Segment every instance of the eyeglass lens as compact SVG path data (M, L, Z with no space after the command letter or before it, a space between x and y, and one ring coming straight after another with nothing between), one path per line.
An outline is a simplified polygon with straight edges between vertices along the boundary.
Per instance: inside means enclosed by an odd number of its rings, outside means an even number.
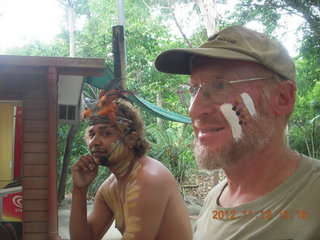
M222 81L209 81L205 83L200 86L193 86L186 84L184 84L180 85L178 93L179 93L180 98L183 103L184 104L189 107L197 93L202 90L203 93L206 99L214 103L223 103L226 99L228 96L229 92L229 88L227 83L221 80Z

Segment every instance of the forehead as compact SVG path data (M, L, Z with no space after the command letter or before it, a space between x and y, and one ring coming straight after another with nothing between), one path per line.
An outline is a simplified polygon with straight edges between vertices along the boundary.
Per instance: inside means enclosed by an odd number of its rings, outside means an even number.
M103 123L99 123L97 124L91 125L88 130L91 132L105 130L109 130L113 129L113 126L110 124Z

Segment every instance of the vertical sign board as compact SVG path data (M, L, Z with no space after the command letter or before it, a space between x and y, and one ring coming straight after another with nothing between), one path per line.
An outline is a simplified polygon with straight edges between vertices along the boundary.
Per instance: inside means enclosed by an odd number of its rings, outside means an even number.
M15 187L10 187L11 184L15 185L13 181L21 178L22 150L22 118L23 120L22 113L21 102L12 102L0 101L0 178L0 223L11 223L14 227L19 238L21 240L22 233L23 207L22 188L21 186Z
M9 223L13 226L19 239L22 239L22 233L23 211L23 207L22 188L20 185L19 187L15 187L6 189L0 189L0 221L2 224Z
M13 179L13 175L14 169L13 171L14 161L14 142L15 134L14 136L15 128L15 119L14 108L20 104L19 102L8 102L0 101L0 159L0 189L11 183Z
M0 190L0 194L2 202L1 204L2 206L2 212L1 221L4 222L22 222L23 212L22 208L23 204L22 194L21 187L16 187L12 188L4 189Z
M23 113L21 105L15 108L15 129L14 152L14 172L13 176L15 180L20 178L21 177L22 157L22 140L23 142L22 133L22 127Z

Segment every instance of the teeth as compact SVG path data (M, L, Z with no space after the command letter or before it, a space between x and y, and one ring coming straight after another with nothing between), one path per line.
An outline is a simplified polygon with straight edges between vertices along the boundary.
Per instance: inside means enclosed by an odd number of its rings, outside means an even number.
M199 136L204 136L209 133L212 132L218 132L224 129L223 127L219 128L209 129L207 130L203 130L199 132Z

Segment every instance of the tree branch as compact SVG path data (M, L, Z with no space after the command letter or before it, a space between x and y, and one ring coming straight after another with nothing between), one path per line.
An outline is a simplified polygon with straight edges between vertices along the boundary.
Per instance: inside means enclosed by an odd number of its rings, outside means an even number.
M262 4L264 5L260 4L236 4L236 6L246 7L250 7L252 6L256 8L262 8L267 7L280 8L285 10L290 13L298 16L303 18L304 16L300 14L299 13L292 10L292 9L286 7L288 6L284 5L281 5L270 3L268 4Z
M194 48L193 47L191 43L186 36L183 31L177 20L175 15L174 10L171 6L171 3L169 8L172 15L175 23L178 28L179 31L186 42L190 48Z
M62 0L57 0L59 3L66 7L68 6L68 3L67 3Z
M151 11L151 7L144 1L146 0L142 0L142 3L146 6L149 11Z

